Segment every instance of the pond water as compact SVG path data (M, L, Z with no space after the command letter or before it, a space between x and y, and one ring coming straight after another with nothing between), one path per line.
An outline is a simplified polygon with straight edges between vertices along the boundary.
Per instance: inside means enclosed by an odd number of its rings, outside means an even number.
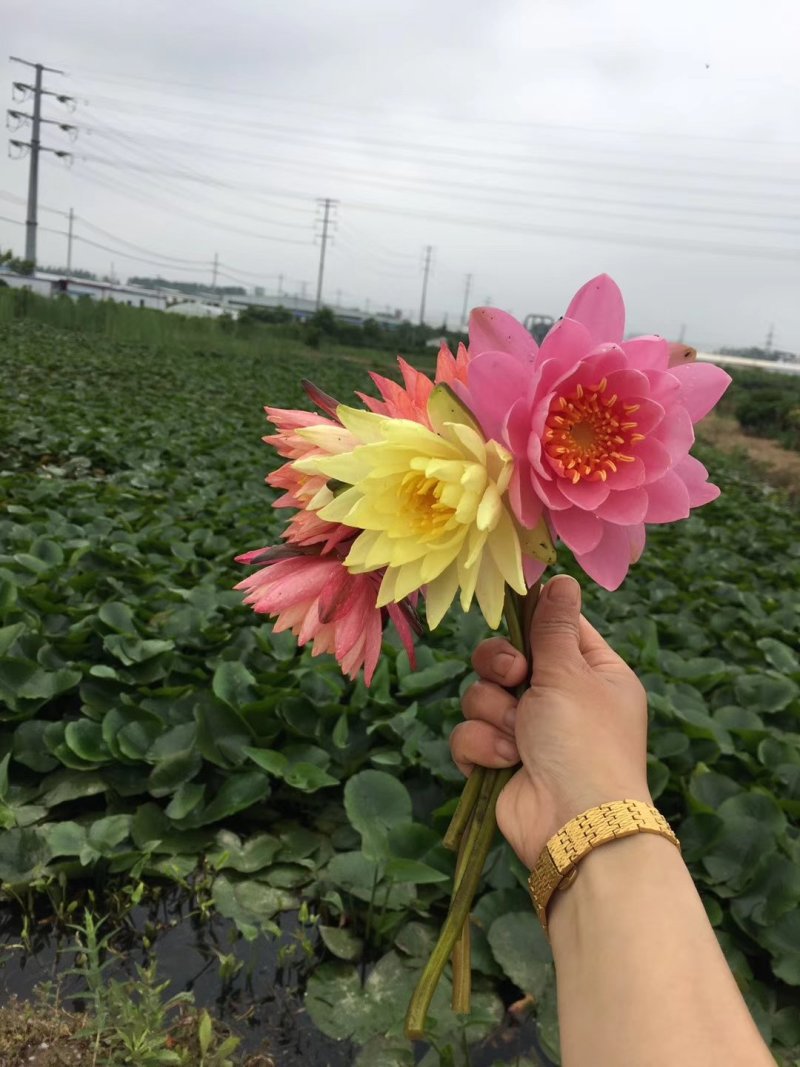
M316 1027L305 1009L303 995L305 980L325 951L313 926L301 924L295 911L280 915L281 937L244 940L232 922L212 912L201 918L178 889L163 892L158 900L130 910L114 939L112 961L105 974L120 980L135 975L135 966L156 960L158 981L169 981L166 997L184 991L193 993L197 1007L206 1008L242 1038L240 1052L269 1051L277 1067L351 1067L357 1051L353 1043L331 1039ZM21 945L22 925L18 909L0 908L0 996L5 1001L12 995L28 1000L42 983L57 983L65 1006L80 1010L85 983L81 976L68 973L75 965L75 942L68 932L56 932L51 921L33 922L26 947ZM487 1067L499 1063L513 1064L522 1055L545 1067L551 1063L538 1046L535 1024L529 1018L520 1023L510 1020L472 1052L472 1067ZM419 1044L418 1060L425 1056L428 1046ZM514 1000L514 989L508 989L508 1001ZM221 966L220 957L227 957L227 968Z

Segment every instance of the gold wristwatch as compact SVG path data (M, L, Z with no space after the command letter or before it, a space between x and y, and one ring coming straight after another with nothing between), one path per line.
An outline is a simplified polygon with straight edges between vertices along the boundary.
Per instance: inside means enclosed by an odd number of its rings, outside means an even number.
M642 802L630 799L608 803L589 809L570 821L548 841L537 861L528 883L535 910L544 930L547 931L547 907L555 891L569 888L577 874L577 864L593 849L603 844L642 832L660 835L668 839L680 850L680 843L664 817L654 808Z

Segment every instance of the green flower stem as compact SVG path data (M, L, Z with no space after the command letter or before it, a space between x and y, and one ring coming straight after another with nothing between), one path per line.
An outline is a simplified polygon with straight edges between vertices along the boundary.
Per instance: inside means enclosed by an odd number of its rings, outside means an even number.
M455 1013L464 1015L469 1014L471 1003L471 929L469 916L466 918L451 956L452 980L452 1008ZM468 832L462 839L454 880L454 891L458 888L463 878L465 867L464 859L467 846L474 847L475 835ZM470 821L470 831L475 826L475 819Z
M495 806L501 791L514 772L514 768L487 771L487 778L491 778L491 789L485 811L481 813L476 810L476 821L480 817L471 854L465 858L465 870L461 881L452 898L451 906L436 945L421 975L411 1000L406 1017L405 1032L409 1040L423 1039L427 1012L447 962L469 916L473 899L482 875L484 865L493 840L496 827Z
M427 1012L448 960L452 955L453 967L453 1009L460 1014L468 1014L470 1009L471 981L469 917L473 901L496 830L495 802L517 768L500 770L476 768L468 779L445 837L446 847L459 850L450 908L436 945L420 977L407 1011L405 1026L406 1037L413 1040L423 1039ZM524 599L507 588L504 607L510 643L531 661L527 635L540 590L537 582ZM527 680L516 689L519 696L527 687Z
M454 878L453 895L457 892L473 855L479 831L489 806L493 784L492 772L482 767L481 787L474 804L467 830L462 837ZM470 1010L471 996L471 942L469 913L462 928L451 958L453 987L452 998L453 1010L459 1014L468 1014Z
M486 772L486 768L480 767L475 767L467 780L443 839L444 846L453 852L459 848L463 835L472 815Z

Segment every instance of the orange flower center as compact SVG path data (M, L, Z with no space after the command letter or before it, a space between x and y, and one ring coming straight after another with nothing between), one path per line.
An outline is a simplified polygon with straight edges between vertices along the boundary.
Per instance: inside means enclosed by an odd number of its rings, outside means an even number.
M593 481L606 481L609 472L616 472L620 463L634 462L635 457L629 453L630 446L644 439L644 434L635 432L638 423L632 418L639 409L639 404L624 404L615 393L606 397L607 379L603 378L597 385L586 387L579 384L570 395L557 396L551 405L546 423L545 438L545 452L555 464L556 471L576 484L582 479Z

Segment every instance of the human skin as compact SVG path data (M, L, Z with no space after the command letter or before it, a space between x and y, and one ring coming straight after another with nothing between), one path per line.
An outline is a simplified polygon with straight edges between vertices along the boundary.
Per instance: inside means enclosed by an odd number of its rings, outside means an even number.
M555 960L563 1067L764 1067L775 1063L754 1024L720 948L692 879L677 849L663 837L643 833L600 846L580 861L573 885L554 894L548 910L548 930ZM521 765L498 799L498 825L524 865L532 870L547 840L580 812L609 801L633 799L652 804L646 775L647 695L633 672L580 613L580 588L573 579L560 575L544 587L533 619L531 637L534 667L530 686L519 700L508 690L527 681L527 660L501 637L488 640L475 649L473 665L480 678L463 695L464 721L450 735L454 762L466 775L477 765L498 768Z

